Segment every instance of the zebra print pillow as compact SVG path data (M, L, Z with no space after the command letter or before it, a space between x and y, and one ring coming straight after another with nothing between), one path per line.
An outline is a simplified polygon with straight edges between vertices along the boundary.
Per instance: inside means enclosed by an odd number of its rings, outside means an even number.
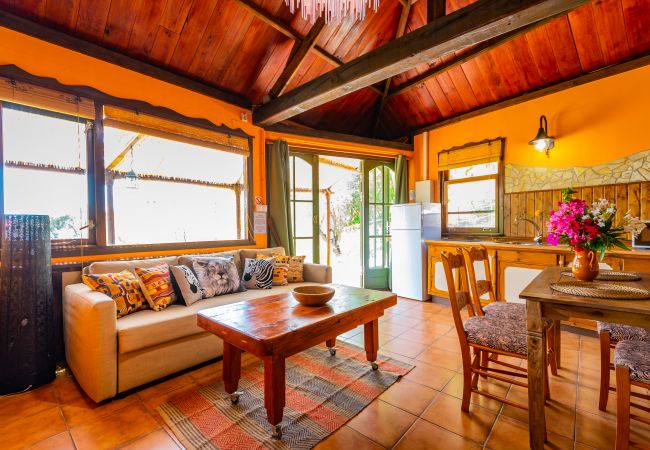
M249 259L245 259L244 269L242 277L242 282L247 289L272 289L273 275L275 262L275 258L253 259Z

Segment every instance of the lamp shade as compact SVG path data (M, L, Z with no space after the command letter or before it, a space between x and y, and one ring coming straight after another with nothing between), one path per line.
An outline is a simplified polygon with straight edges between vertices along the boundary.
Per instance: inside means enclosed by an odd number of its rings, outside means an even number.
M541 152L545 152L548 157L550 151L554 146L555 138L548 135L547 126L547 119L543 114L540 118L540 125L537 134L534 139L533 139L528 143L534 146L537 151Z

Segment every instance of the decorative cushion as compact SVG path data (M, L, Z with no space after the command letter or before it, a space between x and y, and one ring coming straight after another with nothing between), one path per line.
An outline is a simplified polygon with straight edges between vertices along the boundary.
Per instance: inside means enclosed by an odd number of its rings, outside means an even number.
M521 327L518 329L514 327L512 322L507 319L487 316L474 316L465 320L464 327L467 337L468 342L478 345L519 354L522 355L527 355L527 344L525 330Z
M188 267L193 270L193 260L199 258L207 259L220 258L232 258L239 273L241 275L243 269L242 264L240 257L240 250L231 250L222 252L201 254L189 255L183 255L178 258L178 265L184 265Z
M232 258L212 258L208 259L200 258L193 259L193 268L196 274L202 290L202 294L204 298L208 298L239 291L242 287L240 281L238 272Z
M630 380L646 383L650 383L650 342L646 341L622 341L617 344L614 351L614 365L617 367L625 367L630 370Z
M605 322L597 322L597 332L605 331L609 332L612 340L617 341L629 340L630 341L650 341L650 331L643 328Z
M169 265L165 263L160 265L148 268L135 267L135 272L140 284L143 293L152 310L156 311L160 311L164 309L175 302L176 298L171 281L169 269Z
M96 274L84 275L82 277L84 284L94 290L102 293L110 297L114 300L116 307L116 317L119 318L131 313L142 310L148 309L148 303L141 290L138 278L134 274L127 270L117 273Z
M278 263L277 260L278 257L284 257L279 254L276 258L276 262L274 266L273 275L273 286L283 286L288 284L289 263ZM256 259L265 259L269 257L268 254L257 253Z
M275 258L265 258L261 259L246 259L244 265L244 272L242 278L244 286L248 289L271 289L273 284L273 275L275 262Z
M178 286L178 290L186 306L190 306L197 301L203 298L200 283L193 271L188 267L184 265L177 266L170 266L170 270L173 278Z
M303 273L305 256L291 256L273 255L276 259L276 263L284 264L288 264L289 268L287 278L289 283L296 282L303 282L304 278Z
M496 301L485 306L483 309L486 316L496 317L509 320L522 322L525 328L526 320L526 304L506 302ZM552 321L551 319L543 318L544 326L547 327L551 325Z

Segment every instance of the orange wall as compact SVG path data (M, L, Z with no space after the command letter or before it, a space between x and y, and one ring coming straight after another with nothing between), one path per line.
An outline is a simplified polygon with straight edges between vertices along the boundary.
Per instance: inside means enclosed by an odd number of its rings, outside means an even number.
M505 162L519 165L560 167L587 166L603 163L637 152L650 149L650 130L648 122L650 108L650 66L640 68L472 118L428 132L429 160L429 179L437 179L437 154L440 150L488 138L505 137ZM549 134L556 137L556 144L549 158L535 151L528 143L536 134L541 113L548 117ZM415 142L415 155L410 167L414 173L412 182L422 179L420 175L425 135L418 135Z

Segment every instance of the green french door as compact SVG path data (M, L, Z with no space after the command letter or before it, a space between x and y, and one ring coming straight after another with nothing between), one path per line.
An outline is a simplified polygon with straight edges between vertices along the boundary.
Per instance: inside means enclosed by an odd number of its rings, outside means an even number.
M389 288L390 272L390 236L389 232L390 214L389 206L395 202L395 181L394 164L376 161L364 160L362 166L363 213L362 218L362 252L364 261L363 276L363 287L374 289L385 289Z
M305 262L320 263L319 228L319 160L318 155L290 153L290 198L293 233L296 255L306 255Z

